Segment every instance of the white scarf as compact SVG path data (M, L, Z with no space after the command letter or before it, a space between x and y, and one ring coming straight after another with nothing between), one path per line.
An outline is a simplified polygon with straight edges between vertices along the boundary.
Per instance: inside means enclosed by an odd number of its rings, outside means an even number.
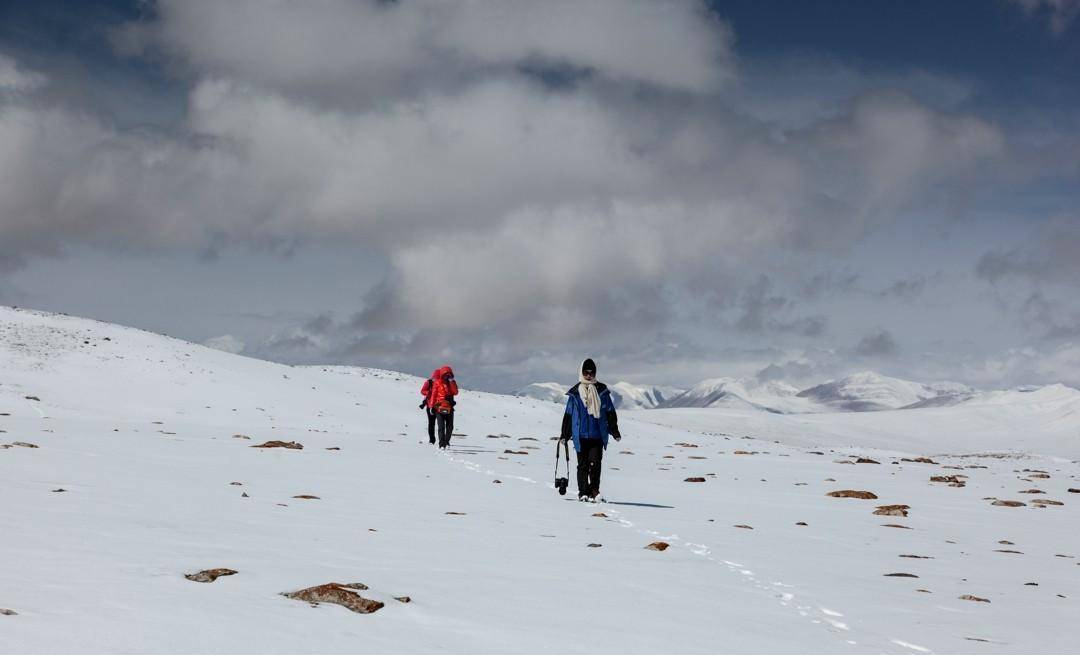
M596 383L595 379L587 381L579 369L579 394L589 414L595 418L600 418L600 402L599 395L596 388Z

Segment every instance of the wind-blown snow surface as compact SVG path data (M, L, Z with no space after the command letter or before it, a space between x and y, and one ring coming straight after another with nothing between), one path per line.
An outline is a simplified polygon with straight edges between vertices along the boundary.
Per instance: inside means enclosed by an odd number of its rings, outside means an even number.
M856 415L866 424L837 423L837 414L792 417L758 413L755 424L728 410L665 410L623 413L623 441L606 451L603 489L610 502L600 506L565 501L551 489L553 445L562 408L550 403L466 391L461 396L453 449L440 453L426 444L418 378L372 369L288 367L249 359L140 331L84 320L0 308L0 444L27 442L40 446L0 448L0 607L17 613L0 616L0 653L309 653L313 652L628 653L1070 653L1080 637L1077 518L1077 464L1033 455L1007 459L939 457L939 465L902 462L897 454L854 446L833 452L773 443L772 439L852 439L865 427L875 443L900 414L916 418L960 407ZM331 581L369 584L363 595L388 603L373 615L357 615L335 605L310 606L279 594ZM1005 419L1034 447L1077 417L1060 416L1061 425L1043 422L1061 399L1047 398L1034 409L1010 409L1008 400L987 406L986 426ZM961 418L888 428L899 435L892 448L954 453L955 428L980 414L968 411ZM206 585L187 581L182 574L226 566L239 572ZM1059 500L1063 507L995 507L986 498ZM250 449L266 439L300 440L301 451ZM910 518L873 516L874 505L910 504ZM878 501L825 497L835 489L871 489ZM970 475L963 489L928 483L929 475ZM709 411L708 426L667 427L642 421L696 422ZM838 464L859 453L882 464ZM662 553L642 548L661 538L673 546ZM992 602L960 600L967 593ZM1034 487L1044 495L1017 494Z

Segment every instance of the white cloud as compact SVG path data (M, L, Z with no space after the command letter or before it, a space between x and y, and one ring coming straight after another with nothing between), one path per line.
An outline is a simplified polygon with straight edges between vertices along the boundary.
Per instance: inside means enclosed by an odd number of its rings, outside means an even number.
M1052 32L1059 35L1065 32L1080 14L1080 0L1009 0L1021 7L1026 13L1031 14L1045 15Z
M244 351L246 346L244 341L230 334L226 334L204 340L201 344L207 347L233 354L238 354Z

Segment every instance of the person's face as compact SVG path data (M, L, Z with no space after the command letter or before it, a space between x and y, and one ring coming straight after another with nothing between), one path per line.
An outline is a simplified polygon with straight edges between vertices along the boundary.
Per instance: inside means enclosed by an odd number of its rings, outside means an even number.
M583 370L582 375L586 380L591 380L595 378L595 372L593 371L584 371Z

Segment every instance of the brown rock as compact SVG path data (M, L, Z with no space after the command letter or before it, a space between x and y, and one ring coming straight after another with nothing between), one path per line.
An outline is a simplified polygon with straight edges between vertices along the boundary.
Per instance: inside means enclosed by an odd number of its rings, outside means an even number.
M452 511L448 511L444 513L447 515L451 515L462 516L467 514L463 512Z
M855 460L855 464L880 464L880 462L868 458L860 457Z
M797 526L807 526L809 525L805 522L800 521L795 524Z
M237 571L226 568L216 568L201 571L193 574L185 574L185 578L191 581L206 583L214 582L219 577L234 575Z
M14 611L9 609L4 608L0 608L0 615L4 615L11 616L17 615L17 612Z
M368 587L357 584L345 585L333 582L293 592L288 592L281 594L289 598L308 602L315 606L321 603L330 603L340 605L354 612L364 614L372 613L384 607L384 603L362 597L353 589L364 589Z
M297 495L292 497L292 498L297 499L321 499L317 496L306 494L300 494L302 495Z
M996 500L990 504L994 506L1014 507L1018 507L1025 506L1025 503L1019 501L1007 500Z
M737 524L733 526L736 528L744 529L753 530L754 528L748 525L742 524Z
M736 450L732 452L735 455L752 455L757 454L757 451Z
M1051 476L1048 474L1040 472L1034 472L1036 473L1031 473L1029 477L1037 479L1049 479Z
M35 449L40 447L32 443L19 441L15 441L10 445L14 446Z
M402 603L406 603L406 604L411 602L411 597L407 596L397 596L399 597L394 597L394 599Z
M964 600L989 603L992 602L987 599L968 594L958 596L959 599Z
M1032 505L1051 506L1063 506L1064 503L1054 500L1037 498L1030 501Z
M839 490L837 491L828 492L826 495L830 497L843 498L870 499L877 499L878 497L873 493L868 491L854 490Z
M232 481L234 482L230 482L230 486L242 486L242 483L237 481Z
M596 517L600 517L605 518L609 516L602 512L596 512L598 513L594 513L590 516Z
M262 444L254 445L249 447L256 448L277 448L294 449L298 450L303 449L303 445L297 442L293 441L286 442L278 440L271 440Z
M631 451L627 450L622 450L624 451L619 451L619 454L631 455L635 454Z
M493 484L502 484L502 481L498 479L493 479Z
M912 529L911 527L903 525L897 524L882 524L883 527L886 527L902 529Z
M902 554L898 556L902 558L921 559L935 559L930 556L926 556L907 554Z
M239 439L250 440L251 438L252 437L242 434L235 434L231 437L235 439Z
M875 515L907 517L910 506L906 505L883 505L878 507L873 513Z
M245 492L243 492L241 497L246 498L250 496Z
M919 576L909 573L904 573L894 573L884 574L884 577L893 577L914 578L918 578Z
M325 450L330 451L339 451L342 449L339 447L334 446L336 447L329 447L325 448Z
M662 541L657 541L645 546L645 549L657 551L663 551L669 548L670 544Z
M944 475L942 476L931 476L930 480L931 482L950 483L960 483L962 482L958 476L954 475Z
M682 442L678 442L673 445L688 448L698 448L697 444Z
M1067 491L1070 493L1080 493L1080 489L1074 488L1069 488Z
M925 457L918 457L914 458L902 458L901 461L906 462L919 463L932 464L936 464L938 463L929 458Z
M597 548L602 547L602 544L598 543L591 543L587 544L587 547L592 548Z
M1021 551L1004 549L997 549L993 552L1005 553L1008 554L1023 554Z
M1045 492L1041 490L1033 488L1033 489L1022 490L1017 492L1017 493L1028 494L1044 494Z
M518 451L507 449L505 451L504 449L504 454L523 455L529 455L528 451Z
M702 477L689 477L684 480L684 482L692 482L701 483L706 481L706 478Z

